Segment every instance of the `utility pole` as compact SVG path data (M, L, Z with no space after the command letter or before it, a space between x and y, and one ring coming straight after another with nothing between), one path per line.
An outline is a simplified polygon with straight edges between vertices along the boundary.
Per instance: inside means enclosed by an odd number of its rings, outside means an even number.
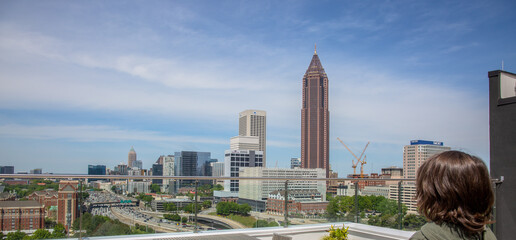
M284 208L285 210L285 215L284 213L285 218L284 220L285 222L284 227L287 228L288 226L288 180L286 180L285 183L285 189L284 193L285 203L284 202L285 206Z

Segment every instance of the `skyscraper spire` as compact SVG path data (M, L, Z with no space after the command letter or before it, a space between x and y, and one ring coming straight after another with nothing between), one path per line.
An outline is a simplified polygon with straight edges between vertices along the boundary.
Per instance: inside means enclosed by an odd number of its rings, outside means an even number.
M317 55L316 43L313 45L315 45L314 48L314 55Z

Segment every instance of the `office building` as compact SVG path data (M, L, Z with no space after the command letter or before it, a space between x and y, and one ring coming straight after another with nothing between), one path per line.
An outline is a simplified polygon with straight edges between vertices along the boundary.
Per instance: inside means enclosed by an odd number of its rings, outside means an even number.
M291 158L291 169L298 168L302 167L301 166L301 158Z
M306 216L311 216L324 215L326 211L329 202L325 201L322 201L322 194L314 190L292 190L288 189L288 204L287 206L289 214L300 214ZM283 215L285 211L285 190L279 191L274 191L270 193L267 199L267 213L277 215Z
M0 166L0 174L14 174L14 166Z
M68 231L72 226L72 225L79 215L78 206L78 195L77 191L78 187L78 181L66 181L62 180L59 182L58 199L58 215L57 222L62 224Z
M416 174L417 170L425 160L434 155L442 152L450 150L452 148L444 146L442 142L421 140L412 140L409 145L404 146L403 155L403 178L416 178Z
M42 174L42 169L41 168L38 168L30 170L30 174Z
M224 173L226 177L239 177L239 171L241 167L264 167L263 158L263 151L243 150L225 150L225 156ZM224 190L236 193L239 191L239 180L224 180Z
M365 196L373 195L374 196L382 196L388 199L389 195L390 186L366 186L360 191L360 195Z
M326 177L329 177L329 125L328 94L328 78L315 50L311 62L303 78L302 95L301 126L301 168L322 168L326 170Z
M263 166L266 166L266 112L261 110L246 110L239 113L239 136L255 136L259 137L259 146L258 151L263 152ZM238 150L252 150L254 149L238 148Z
M129 181L127 184L127 192L130 193L150 193L150 188L151 182L149 181Z
M0 201L0 231L2 232L22 230L34 230L44 228L45 217L44 212L44 207L37 201L30 200L28 201Z
M399 168L395 166L393 166L386 168L382 168L381 170L381 174L382 176L389 175L391 179L392 178L403 178L403 168Z
M128 164L127 164L129 168L132 168L137 156L135 151L133 147L132 146L128 154Z
M417 201L415 200L416 186L415 184L403 184L401 187L401 202L407 206L407 213L418 214L417 207ZM398 184L392 184L394 185L389 185L389 196L388 198L392 200L398 201L399 191Z
M173 155L167 155L169 156L164 156L163 161L163 176L175 176L175 169L174 164L175 166L174 159L175 159ZM163 187L162 185L163 192L169 193L173 193L175 188L174 186L175 180L171 179L163 179Z
M133 168L137 168L141 170L143 167L142 161L141 160L137 160L133 162Z
M106 175L106 166L104 165L88 165L88 175ZM100 179L88 179L88 182L91 182L99 180L104 180L106 179L102 179L98 178Z
M152 169L152 176L163 176L163 165L161 164L153 164ZM163 179L152 179L152 183L162 185L163 183Z
M308 180L289 180L288 187L289 190L313 190L319 192L322 196L323 202L326 198L326 181L310 181L309 178L325 178L325 169L301 169L303 168L290 169L255 167L247 167L245 168L240 168L240 177L254 177L277 178L283 178L287 180L294 178L305 178ZM266 200L271 192L283 189L285 188L285 180L240 180L238 196L241 198L257 200Z
M184 151L179 152L175 152L174 158L175 164L175 176L208 176L211 174L211 170L208 166L210 165L212 161L210 152ZM191 185L196 181L192 180L181 180L181 186ZM210 180L201 181L201 184L210 183Z
M230 150L249 150L260 151L259 141L259 137L257 136L235 136L230 139Z
M220 177L224 176L224 162L215 162L211 163L212 172L212 176L216 177ZM214 184L217 184L224 185L224 181L222 180L214 180Z

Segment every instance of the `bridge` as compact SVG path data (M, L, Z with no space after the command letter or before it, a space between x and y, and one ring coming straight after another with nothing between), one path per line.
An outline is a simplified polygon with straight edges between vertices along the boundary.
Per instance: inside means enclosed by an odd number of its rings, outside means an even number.
M198 222L208 226L212 225L217 228L230 229L240 229L247 228L246 226L240 223L227 218L222 217L218 216L202 214L198 214L197 216ZM163 218L163 213L159 212L141 211L139 212L152 216L160 218ZM181 216L185 216L191 219L195 218L194 217L194 214L181 214Z

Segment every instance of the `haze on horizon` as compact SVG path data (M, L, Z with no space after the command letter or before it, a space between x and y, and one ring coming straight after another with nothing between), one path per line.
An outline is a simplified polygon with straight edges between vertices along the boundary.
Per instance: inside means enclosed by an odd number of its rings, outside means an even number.
M434 140L489 160L488 97L488 71L500 69L503 59L505 71L516 72L515 22L514 1L475 1L459 2L437 1L349 1L337 2L283 1L248 2L242 1L162 1L144 2L1 1L0 9L0 165L14 165L17 172L43 167L43 172L66 173L86 173L88 164L103 164L110 168L127 160L127 154L132 145L147 169L161 155L183 150L206 151L222 162L224 151L229 149L229 138L238 135L238 112L248 109L267 110L267 167L288 167L291 157L300 157L301 82L317 42L317 52L329 79L330 143L330 164L342 177L351 172L351 155L335 138L340 138L357 153L368 141L366 172L379 172L381 167L402 166L402 148L413 139Z

